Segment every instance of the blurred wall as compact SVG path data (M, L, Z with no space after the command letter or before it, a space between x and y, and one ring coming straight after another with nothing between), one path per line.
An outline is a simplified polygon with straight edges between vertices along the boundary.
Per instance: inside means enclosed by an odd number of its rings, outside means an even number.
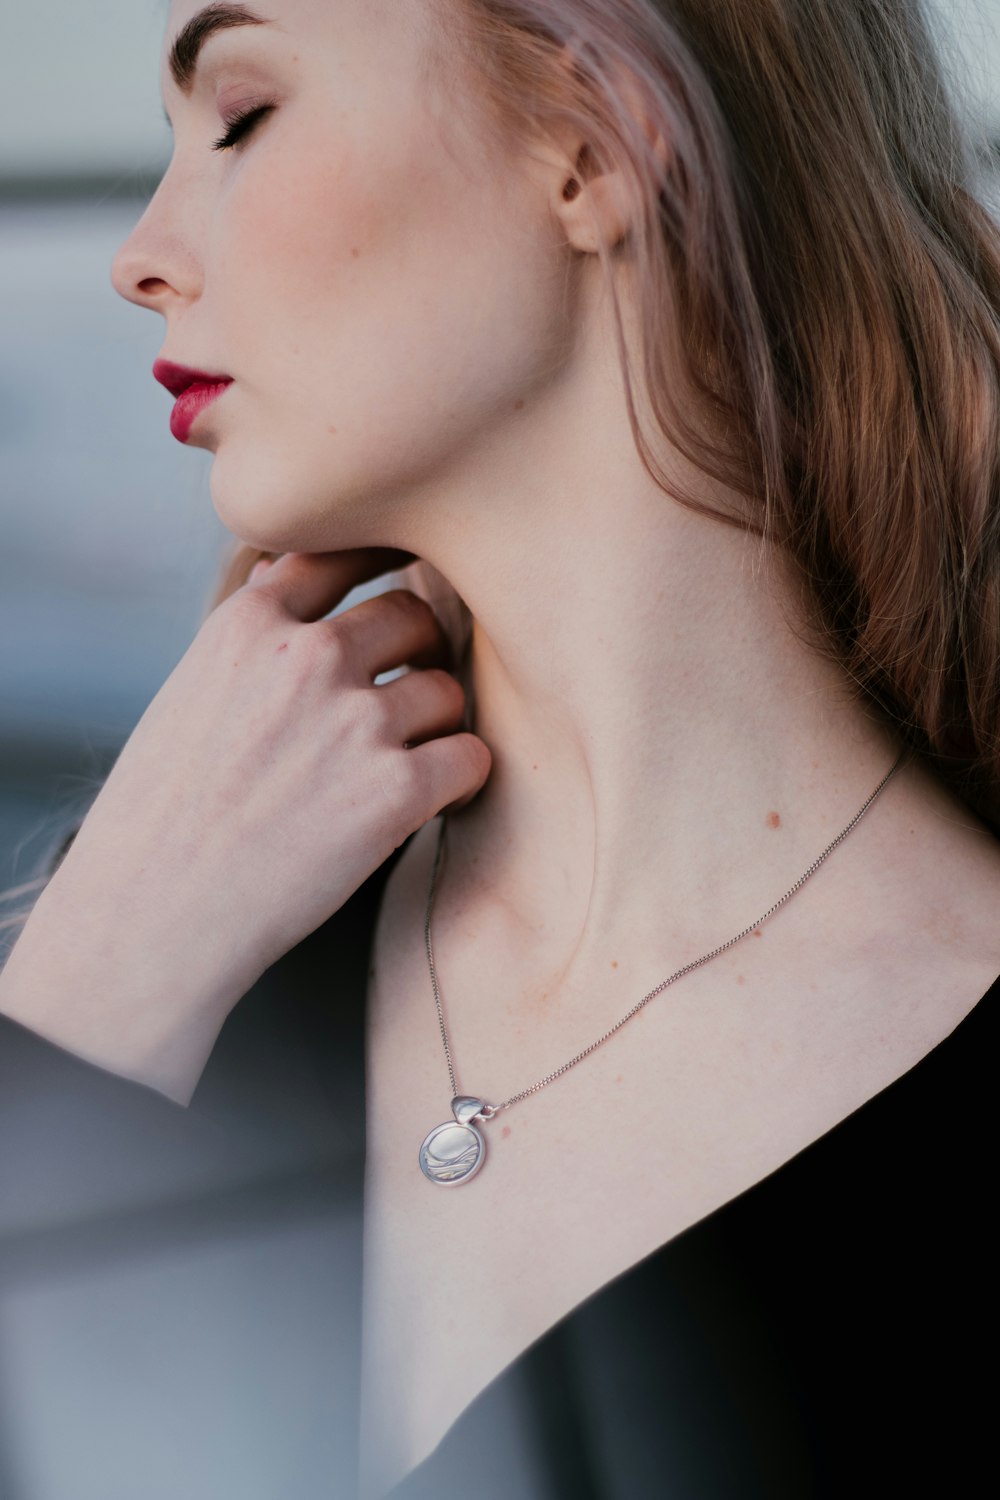
M154 169L169 154L169 135L161 114L158 87L159 57L169 10L166 0L105 0L91 7L64 0L50 0L46 3L4 7L0 28L0 171L4 178L45 177L64 181L75 176Z

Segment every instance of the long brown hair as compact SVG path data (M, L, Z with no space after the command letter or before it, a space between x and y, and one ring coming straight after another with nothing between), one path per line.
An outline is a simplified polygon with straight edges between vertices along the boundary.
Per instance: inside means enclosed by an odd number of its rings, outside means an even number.
M727 525L739 525L789 557L802 584L802 638L839 664L855 689L1000 836L1000 226L980 199L977 147L956 113L938 46L919 0L433 0L453 91L455 47L466 64L468 120L482 123L500 150L573 128L586 143L577 175L619 168L642 206L627 240L641 331L642 381L653 423L699 470L746 498L739 514L715 508L662 471L639 420L619 322L629 409L638 450L667 495ZM400 581L451 609L450 627L459 651L468 643L468 613L435 572L418 563ZM227 563L212 606L241 586L261 551L240 546ZM599 248L615 306L617 249Z

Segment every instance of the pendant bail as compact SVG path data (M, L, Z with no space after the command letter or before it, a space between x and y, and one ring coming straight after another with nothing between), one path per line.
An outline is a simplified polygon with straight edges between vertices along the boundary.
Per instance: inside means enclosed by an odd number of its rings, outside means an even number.
M459 1095L453 1098L451 1107L456 1120L460 1124L464 1125L477 1118L487 1107L483 1100L475 1097Z

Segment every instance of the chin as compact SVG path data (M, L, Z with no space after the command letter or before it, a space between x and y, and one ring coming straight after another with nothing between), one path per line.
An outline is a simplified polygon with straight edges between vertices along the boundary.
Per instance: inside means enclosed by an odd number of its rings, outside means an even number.
M237 498L227 486L216 485L214 468L210 483L210 490L213 506L224 527L240 542L266 552L284 552L292 549L275 540L275 533L282 528L275 525L276 518L265 513L254 514L245 497Z
M223 525L239 540L262 551L277 553L314 550L315 526L296 504L293 489L286 474L269 479L266 463L229 462L221 448L215 456L210 473L209 488L213 506Z
M266 461L227 463L222 453L216 455L210 474L210 495L215 510L225 528L246 545L271 553L322 552L373 546L396 546L398 542L384 540L373 525L375 511L371 504L346 502L337 497L334 484L328 479L319 490L306 474L297 478L286 464L276 461L269 467Z

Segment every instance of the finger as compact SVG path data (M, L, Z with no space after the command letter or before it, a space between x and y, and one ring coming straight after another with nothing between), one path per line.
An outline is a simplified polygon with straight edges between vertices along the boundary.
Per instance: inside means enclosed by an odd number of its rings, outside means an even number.
M486 744L473 733L461 732L432 739L399 753L408 757L410 783L423 807L422 824L441 811L455 811L468 802L479 792L490 774L493 759Z
M385 695L400 744L414 746L430 738L451 733L462 727L465 714L465 693L457 680L446 671L433 668L419 671L410 671L390 683L378 686L373 690Z
M429 603L407 589L392 589L359 603L329 622L330 629L349 640L355 656L371 677L405 664L423 667L450 666L452 653L447 635Z
M393 548L360 548L322 553L293 552L284 554L271 565L259 587L270 593L295 617L305 622L319 620L337 606L354 586L407 566L416 559L414 554Z

